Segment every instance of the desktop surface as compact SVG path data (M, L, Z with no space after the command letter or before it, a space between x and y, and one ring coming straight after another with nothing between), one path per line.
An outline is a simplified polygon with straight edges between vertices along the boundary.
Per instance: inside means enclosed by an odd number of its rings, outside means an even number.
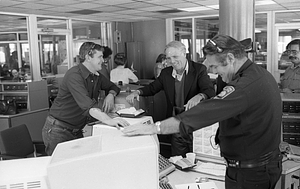
M210 177L209 175L196 172L192 171L183 171L176 169L175 171L168 175L169 182L173 188L174 189L176 189L175 185L188 184L192 183L196 183L196 178L204 177L208 178ZM215 183L218 189L225 189L225 183L224 181L208 180Z

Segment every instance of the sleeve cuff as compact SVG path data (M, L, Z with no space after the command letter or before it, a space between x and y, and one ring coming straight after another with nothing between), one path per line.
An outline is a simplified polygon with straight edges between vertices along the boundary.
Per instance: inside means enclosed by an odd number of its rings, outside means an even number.
M207 95L206 95L203 93L199 93L198 96L199 94L202 98L201 102L202 101L207 99Z
M112 94L115 98L117 94L115 91L111 90L110 89L109 94Z

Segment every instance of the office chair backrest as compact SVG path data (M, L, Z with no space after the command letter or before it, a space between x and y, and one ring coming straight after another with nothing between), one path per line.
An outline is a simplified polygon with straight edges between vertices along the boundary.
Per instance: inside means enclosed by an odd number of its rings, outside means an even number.
M34 154L35 151L31 136L26 125L22 123L22 125L12 127L2 131L0 131L0 151L1 155L14 156L17 158L23 158L28 156L32 154Z

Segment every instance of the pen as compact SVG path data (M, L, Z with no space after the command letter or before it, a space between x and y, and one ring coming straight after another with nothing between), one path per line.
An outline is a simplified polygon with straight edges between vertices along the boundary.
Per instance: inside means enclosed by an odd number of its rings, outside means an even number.
M200 186L197 184L198 189L200 189Z
M210 177L207 179L212 180L224 182L224 180L216 178L210 178Z
M96 121L94 122L89 123L86 125L91 126L102 122L100 121Z

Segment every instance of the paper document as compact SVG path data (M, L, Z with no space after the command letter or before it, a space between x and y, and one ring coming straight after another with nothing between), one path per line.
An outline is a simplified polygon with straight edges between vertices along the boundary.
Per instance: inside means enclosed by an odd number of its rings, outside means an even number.
M219 123L216 123L212 125L198 130L193 132L193 152L199 155L203 155L201 154L207 155L211 157L220 158L220 150L218 146L216 145L215 144L215 140L214 140L216 132L219 126Z
M214 182L205 182L203 183L191 183L187 184L175 185L175 188L178 189L200 189L198 188L203 189L218 189Z
M131 108L126 108L118 110L116 113L122 117L135 117L145 112L144 110L140 109L137 110L133 107L129 107Z
M198 161L197 166L193 168L193 172L194 171L198 172L212 175L217 176L224 177L226 172L226 167L225 165L213 163L205 162Z

